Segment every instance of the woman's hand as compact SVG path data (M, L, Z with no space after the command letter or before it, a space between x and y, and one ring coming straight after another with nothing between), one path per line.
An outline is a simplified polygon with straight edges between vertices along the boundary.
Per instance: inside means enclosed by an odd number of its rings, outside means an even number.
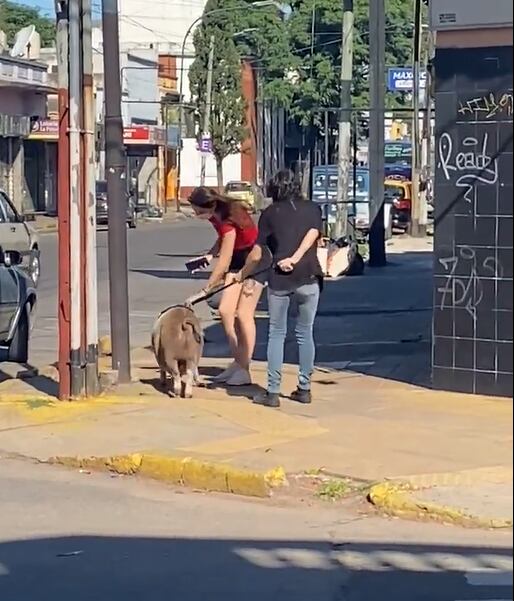
M192 308L194 304L196 304L207 294L208 290L204 288L195 294L194 294L185 300L184 305L187 307Z
M294 257L290 257L282 260L277 263L278 268L283 272L285 273L289 273L293 271L296 266L297 262L297 261Z

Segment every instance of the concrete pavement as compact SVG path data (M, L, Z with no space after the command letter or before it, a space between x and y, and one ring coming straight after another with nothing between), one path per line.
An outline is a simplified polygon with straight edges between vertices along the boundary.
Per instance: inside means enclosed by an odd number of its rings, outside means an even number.
M357 519L351 507L327 505L315 508L269 505L204 495L184 494L146 481L67 471L24 462L0 460L0 599L7 601L166 601L173 599L184 601L396 601L506 601L512 598L512 542L510 534L448 528L435 524L405 523L360 515Z
M44 460L57 456L78 467L70 458L92 456L101 458L142 453L163 462L169 457L179 459L189 457L205 462L210 475L214 466L230 466L258 476L280 466L288 473L333 474L371 483L386 480L408 484L426 500L435 494L434 505L449 490L454 492L445 504L468 515L467 523L482 525L488 517L505 525L512 520L512 494L505 494L512 483L512 408L510 404L492 399L446 394L350 371L317 372L314 384L315 404L301 407L285 399L280 412L254 406L245 398L252 395L252 388L227 394L224 390L199 389L194 400L169 400L155 390L157 373L149 351L140 350L135 374L141 382L118 390L118 395L91 403L58 404L30 393L30 381L12 388L3 383L0 407L0 450ZM424 504L414 513L463 523L449 513L423 512ZM392 504L387 496L387 502L377 503L384 511L405 514L404 507ZM213 481L199 476L193 487L220 490ZM262 385L265 380L265 365L257 364L254 369L255 381ZM294 370L288 367L285 379L288 388L294 388ZM202 373L214 373L220 362L207 361ZM495 487L505 493L503 497L491 495ZM181 482L182 472L177 478L171 481ZM476 506L477 496L484 501ZM13 392L23 393L21 397L13 396Z
M250 405L251 390L230 392L200 389L193 401L169 401L155 389L155 361L144 348L134 352L135 374L140 382L97 404L60 404L37 398L55 389L55 382L45 376L24 382L7 380L0 384L0 449L44 459L54 456L107 456L146 452L182 457L189 456L223 465L231 465L258 473L280 465L289 473L320 471L371 481L394 479L433 492L437 498L450 493L440 487L457 487L458 508L469 506L472 495L485 495L492 485L509 486L512 482L512 406L506 401L434 392L429 389L431 294L431 256L429 243L396 238L391 248L391 266L362 276L327 283L316 327L319 367L314 384L315 403L308 408L285 401L279 413ZM194 222L171 226L150 226L131 239L132 338L145 344L154 314L200 284L183 278L183 256L209 246L211 231ZM203 373L207 376L224 366L226 353L219 325L206 321L208 343ZM506 521L511 519L512 496L509 515L504 514L509 499L496 506L493 501L488 515ZM266 320L260 318L257 359L265 357ZM256 384L265 384L265 365L257 360L254 369ZM284 393L295 388L294 368L287 369ZM100 285L106 287L105 254L100 253ZM286 352L288 361L295 362L295 348L291 343ZM462 478L463 472L473 474L466 485ZM173 250L175 243L183 246L183 254ZM433 478L420 486L423 476Z

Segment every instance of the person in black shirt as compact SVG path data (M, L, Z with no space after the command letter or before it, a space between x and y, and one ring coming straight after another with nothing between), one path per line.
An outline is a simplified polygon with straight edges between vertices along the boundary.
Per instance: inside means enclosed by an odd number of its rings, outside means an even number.
M255 403L272 407L280 407L280 393L289 308L293 301L297 306L296 336L299 348L299 382L297 390L290 396L293 400L303 403L311 403L311 379L314 367L315 351L313 328L323 281L323 274L317 256L317 244L322 232L322 215L319 206L303 198L300 185L293 173L289 171L281 171L268 183L267 192L274 202L262 214L259 223L259 234L257 243L247 260L246 264L239 277L243 278L252 272L262 258L262 247L268 247L273 257L273 265L268 277L269 330L268 351L268 385L266 393L255 398Z

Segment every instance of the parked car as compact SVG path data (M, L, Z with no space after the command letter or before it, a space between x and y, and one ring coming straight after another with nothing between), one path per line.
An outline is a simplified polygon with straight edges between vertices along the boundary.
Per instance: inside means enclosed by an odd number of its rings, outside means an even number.
M391 206L391 222L392 228L406 232L408 229L411 221L412 205L412 186L411 182L399 176L386 179L384 191L385 195L385 202Z
M17 251L4 250L0 245L0 361L23 363L28 361L29 338L34 319L37 295L33 281L20 267L22 260L22 255Z
M41 266L39 240L37 234L34 229L27 224L24 216L20 215L10 200L5 192L0 189L0 243L3 247L20 253L22 260L22 267L31 278L35 287L38 284L41 273Z
M250 182L242 181L231 181L225 187L225 194L229 197L242 202L247 206L249 210L254 211L258 209L258 192L256 186Z
M107 181L97 181L96 186L96 217L98 225L108 225L108 208L107 185ZM126 211L126 216L127 224L131 229L135 229L137 226L138 214L137 216L136 202L131 194L127 194L126 199L127 204Z

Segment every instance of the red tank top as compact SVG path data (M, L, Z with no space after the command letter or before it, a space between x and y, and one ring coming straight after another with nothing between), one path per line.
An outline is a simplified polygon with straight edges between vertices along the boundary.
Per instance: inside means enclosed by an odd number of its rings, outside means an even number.
M221 222L216 217L213 217L208 221L212 224L216 231L220 240L228 233L235 230L236 236L234 250L241 250L251 248L255 245L258 237L258 230L257 225L253 224L250 226L243 228L230 222Z

